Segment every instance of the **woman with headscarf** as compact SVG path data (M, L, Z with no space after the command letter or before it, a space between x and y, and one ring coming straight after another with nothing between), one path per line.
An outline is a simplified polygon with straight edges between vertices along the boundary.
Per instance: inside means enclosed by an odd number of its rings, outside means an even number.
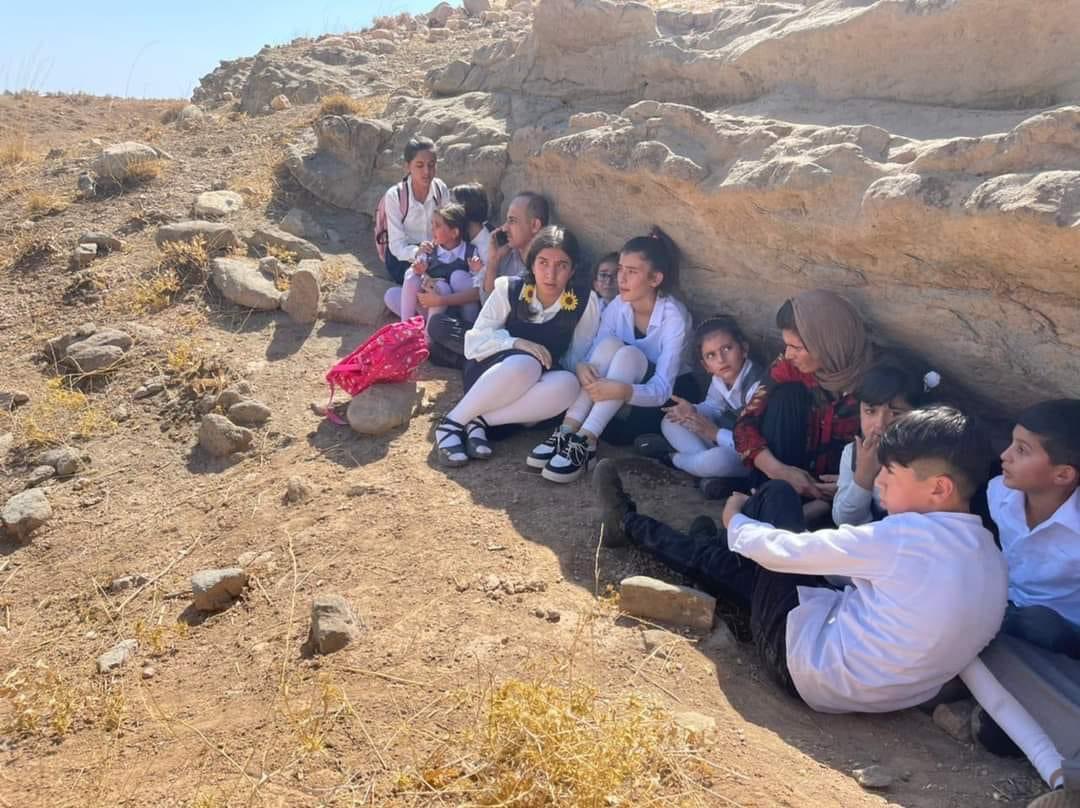
M862 318L850 302L827 289L804 292L783 303L775 320L784 337L784 353L771 364L768 382L761 387L744 409L733 431L736 449L760 483L767 479L787 481L805 499L831 500L836 484L822 477L837 474L844 447L858 433L859 411L854 391L872 361L872 347Z

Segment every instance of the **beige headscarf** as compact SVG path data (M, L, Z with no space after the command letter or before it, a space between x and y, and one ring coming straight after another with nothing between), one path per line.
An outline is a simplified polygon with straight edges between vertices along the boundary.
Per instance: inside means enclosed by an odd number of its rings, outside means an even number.
M809 352L819 359L823 367L815 374L824 389L837 394L853 391L872 362L872 348L863 319L851 303L836 293L826 290L810 290L802 293L791 299L796 327L800 337Z

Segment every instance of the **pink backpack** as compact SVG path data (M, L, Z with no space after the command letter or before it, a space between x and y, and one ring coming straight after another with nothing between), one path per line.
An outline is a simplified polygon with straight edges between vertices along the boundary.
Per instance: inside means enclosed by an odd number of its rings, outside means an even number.
M374 384L400 382L410 378L418 366L428 358L429 352L425 331L424 317L416 316L407 321L391 323L382 327L351 353L332 367L325 376L330 388L330 399L327 405L327 417L339 424L345 423L330 410L336 386L352 395L356 396Z
M385 207L386 201L385 193L379 199L374 217L374 237L379 257L384 263L389 241L387 215ZM406 175L396 186L397 198L402 221L404 221L409 209L410 199L410 194L407 184L410 178ZM433 180L434 186L434 199L436 208L441 206L444 195L445 185L437 178Z

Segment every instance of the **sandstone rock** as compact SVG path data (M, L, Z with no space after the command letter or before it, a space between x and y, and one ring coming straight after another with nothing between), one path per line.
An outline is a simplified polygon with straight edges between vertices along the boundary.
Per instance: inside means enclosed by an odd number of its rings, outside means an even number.
M63 365L72 372L85 374L110 369L119 363L123 358L125 350L117 345L108 343L98 342L88 339L73 344L67 349L63 361Z
M26 542L34 531L47 522L52 516L52 509L44 492L34 487L15 495L9 499L0 511L0 522L10 536L21 542Z
M30 399L29 395L21 391L0 391L0 410L7 411L11 411L18 407L27 404Z
M141 386L132 393L132 400L140 400L154 396L159 394L165 390L166 386L164 377L158 377L145 380Z
M932 717L935 724L953 738L962 743L970 743L972 739L971 726L971 718L975 703L969 700L939 704L934 710Z
M700 630L708 630L712 627L715 608L715 598L697 590L664 582L647 576L633 576L622 581L620 585L620 609L630 615Z
M653 654L658 657L664 659L668 658L676 646L686 643L684 639L678 635L662 629L648 629L642 632L642 638L646 654Z
M205 219L223 218L243 208L244 204L243 197L237 192L225 190L218 190L200 193L196 198L193 207L193 214L197 217Z
M212 260L210 276L212 282L225 298L239 305L260 310L276 310L280 305L282 294L275 286L273 281L259 272L258 263L252 259L219 257Z
M89 266L98 254L98 246L93 243L81 243L76 245L72 253L69 262L69 268L73 270L83 269Z
M166 242L189 242L198 236L202 236L206 240L207 248L210 252L243 248L243 243L232 228L227 224L211 222L203 220L191 220L182 222L164 225L159 228L154 240L159 248Z
M248 583L248 574L242 568L227 568L197 571L191 578L191 587L193 594L193 605L198 610L206 612L218 611L228 607L236 598L240 597Z
M428 13L427 18L429 27L435 28L445 26L447 22L454 14L454 8L447 2L440 2L432 11Z
M297 504L306 501L312 497L314 492L310 484L303 477L295 476L289 479L287 483L286 491L283 498L286 504Z
M59 476L68 478L90 463L90 456L84 452L78 451L70 447L60 447L48 450L38 456L35 462L39 465L46 465L52 467Z
M148 575L137 573L118 577L112 580L109 585L108 590L109 594L119 594L128 590L144 586L151 579Z
M134 655L138 648L138 641L134 639L127 639L120 642L111 649L97 658L97 669L100 674L108 673L122 666Z
M92 170L99 180L105 179L120 184L128 180L133 166L162 159L171 160L171 155L153 146L136 142L123 142L104 149L99 157L95 159L91 165Z
M25 488L33 488L56 476L56 471L52 466L46 465L40 465L32 468L26 482Z
M217 397L215 405L227 412L230 407L237 403L250 397L253 391L251 385L246 381L241 380L222 391Z
M202 127L205 122L206 116L204 111L198 106L194 104L189 104L182 108L177 117L177 126L182 129L191 130Z
M108 233L93 231L88 231L79 236L78 240L78 244L93 244L97 246L97 255L113 252L121 251L124 247L124 242L120 239Z
M199 444L206 452L215 457L225 457L238 452L244 451L250 447L254 438L254 433L250 430L232 423L229 419L223 416L211 413L202 417L198 436Z
M427 41L433 43L446 41L450 39L453 33L448 28L440 27L430 28L427 37Z
M310 634L308 643L311 650L316 653L323 654L333 653L346 647L354 638L357 630L356 621L348 602L340 595L329 594L316 596L312 605Z
M92 323L84 323L73 331L47 340L43 347L42 352L47 359L54 362L62 360L71 345L88 337L96 332L96 326Z
M272 571L276 566L274 562L274 555L273 551L259 551L247 551L241 554L238 558L239 566L248 571L263 570Z
M323 316L328 321L363 326L373 326L380 322L386 310L384 300L385 292L394 285L385 275L377 276L355 262L346 274L344 281L328 294L323 309Z
M718 730L715 719L710 716L690 711L684 711L672 714L673 723L686 733L689 744L694 747L705 746L716 737Z
M278 228L270 227L265 227L256 230L248 240L249 244L257 250L264 249L269 246L291 252L299 259L322 259L322 254L317 247L304 239L293 235Z
M272 415L272 410L267 405L260 401L248 399L240 401L230 406L227 411L227 417L234 423L245 427L260 426L266 423Z
M275 111L283 111L289 109L292 105L288 98L283 94L279 94L272 99L270 103L271 109Z
M317 319L321 302L320 281L320 262L308 260L301 262L299 267L291 274L289 289L280 307L295 321L302 323L312 323Z
M283 218L280 224L280 230L300 238L307 239L313 238L318 239L323 237L323 229L312 215L303 209L293 207Z
M896 778L895 774L887 768L877 764L854 770L852 773L859 785L865 788L874 789L887 789L892 785Z
M467 15L474 17L478 17L491 9L490 0L463 0L462 5Z
M156 668L152 665L147 665L142 669L141 673L142 679L147 680L153 678L156 674Z
M380 435L408 423L423 397L415 382L398 383L374 385L352 399L347 408L346 417L353 430L361 434L370 435Z

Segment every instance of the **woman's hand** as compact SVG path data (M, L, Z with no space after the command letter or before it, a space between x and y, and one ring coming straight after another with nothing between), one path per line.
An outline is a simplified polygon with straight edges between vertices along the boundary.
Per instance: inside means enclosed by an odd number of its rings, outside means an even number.
M582 387L586 387L601 379L595 367L589 363L585 362L579 362L576 367L576 375Z
M594 403L605 401L628 401L632 394L632 386L626 383L607 379L599 379L583 387Z
M835 496L837 486L835 482L826 482L817 480L806 470L790 466L786 466L783 472L773 479L780 479L789 483L801 497L829 501Z
M528 340L519 338L514 340L513 347L532 356L540 363L544 370L550 370L552 363L552 358L548 349L544 346L538 343Z
M855 483L865 490L872 492L875 478L880 470L880 464L877 457L877 451L881 438L880 434L872 433L866 437L856 436L854 440L855 448L855 468L853 478Z
M445 305L443 301L443 297L436 292L427 288L422 288L417 295L417 302L426 309L430 309L434 307L439 307Z

